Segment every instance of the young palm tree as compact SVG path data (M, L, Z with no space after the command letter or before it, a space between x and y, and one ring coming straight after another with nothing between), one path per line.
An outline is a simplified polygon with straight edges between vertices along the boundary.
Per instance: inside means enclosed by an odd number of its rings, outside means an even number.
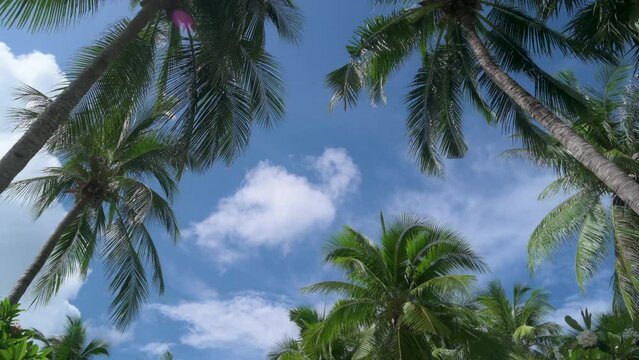
M479 295L477 300L480 305L480 312L489 331L492 335L502 337L506 343L511 343L511 359L532 359L539 358L543 355L540 350L556 343L557 337L561 332L561 326L545 320L552 313L554 309L549 300L548 294L538 289L532 289L520 284L514 286L512 299L509 299L504 289L499 281L494 281L489 284L488 288Z
M356 340L359 334L357 332L340 337L327 346L317 346L306 338L321 325L324 320L324 316L318 313L316 309L306 306L300 306L290 310L289 317L298 327L300 335L298 339L287 338L278 343L267 356L269 360L320 360L324 359L339 360L348 360L353 359L356 354Z
M499 352L500 347L488 342L485 335L474 321L474 314L463 302L476 277L466 272L484 272L487 266L455 232L426 221L404 215L386 228L382 217L382 231L380 244L376 244L354 229L347 227L335 236L328 246L326 261L344 273L346 280L321 282L308 287L304 291L341 295L345 297L336 302L321 324L306 335L308 341L317 345L327 345L341 334L357 331L364 332L357 350L361 357L375 359L430 359L442 349L470 351L474 358L494 358Z
M164 284L160 262L148 225L161 225L174 240L178 237L179 230L174 214L166 198L171 199L176 189L171 167L173 151L165 136L152 128L154 123L168 115L161 106L157 105L131 113L111 113L107 120L92 112L79 114L68 122L63 131L49 141L48 150L63 161L63 165L46 169L44 176L18 181L12 184L7 194L15 198L32 203L37 216L56 202L70 201L73 205L46 242L33 262L19 279L9 295L12 304L20 301L30 284L41 274L35 286L36 302L46 302L58 291L61 285L70 275L78 273L85 277L92 259L98 250L104 261L106 273L110 280L110 289L115 296L111 304L112 318L119 327L125 327L132 319L148 296L147 265L153 274L153 281L161 294ZM50 100L33 89L26 88L25 95L31 106L15 115L22 116L26 122L34 119ZM163 196L154 188L159 186Z
M96 339L87 343L87 333L86 328L80 317L67 317L67 324L63 335L47 338L40 334L39 339L47 346L44 348L52 350L50 354L52 360L90 360L102 356L109 357L109 346L106 342Z
M81 53L78 62L69 72L70 82L0 161L0 194L66 120L74 109L91 107L100 104L103 109L120 108L122 103L144 101L151 84L156 84L156 96L174 98L174 113L179 115L177 121L171 123L180 138L188 167L208 166L219 158L230 161L246 146L253 121L267 126L283 116L283 89L276 61L265 50L265 25L273 23L281 37L294 41L298 39L300 24L298 12L291 0L143 0L140 12L130 21L122 21L113 26L101 40ZM9 27L27 27L33 30L49 29L70 24L85 16L98 12L107 1L66 0L62 1L34 0L29 2L0 1L0 24Z
M537 165L555 170L559 178L548 186L540 196L541 200L564 190L573 194L554 209L540 222L531 236L529 243L529 265L532 270L567 241L576 241L576 275L579 285L583 288L587 280L595 274L606 257L609 248L614 248L615 259L614 272L615 303L617 307L625 306L634 318L639 310L639 246L637 242L639 235L639 218L616 193L612 191L589 170L573 159L569 151L553 138L547 136L543 147L513 150L509 154L520 155L531 160ZM566 117L565 123L626 172L633 181L639 172L639 83L633 78L629 66L606 66L596 73L600 85L596 88L588 87L580 88L569 72L562 75L564 81L572 86L586 98L593 116L577 118Z
M507 130L515 129L525 135L528 142L534 145L541 130L527 120L529 115L571 152L572 156L589 169L639 214L639 185L620 168L603 156L548 108L559 109L566 112L581 113L585 108L577 95L543 70L534 60L534 55L550 55L555 48L569 55L583 56L592 54L574 52L575 45L561 34L547 27L540 19L513 5L513 1L453 0L428 0L416 2L400 0L376 0L380 3L401 5L401 9L369 20L355 32L355 39L347 48L351 58L349 63L328 75L327 81L334 94L330 107L342 100L346 107L356 104L361 88L368 88L373 102L384 101L384 86L390 74L399 68L410 54L418 52L421 58L421 67L415 76L406 99L408 109L407 130L410 140L410 151L417 159L423 171L439 174L444 170L440 155L455 158L463 157L467 150L462 131L462 101L467 98L489 122L496 121L502 122ZM508 74L525 76L535 87L535 97Z

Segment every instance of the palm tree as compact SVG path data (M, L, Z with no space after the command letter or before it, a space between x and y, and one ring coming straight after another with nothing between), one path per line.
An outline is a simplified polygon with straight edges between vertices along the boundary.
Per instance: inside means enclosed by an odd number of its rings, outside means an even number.
M615 1L599 0L584 2L574 2L582 6L568 6L569 10L574 10L574 15L567 27L570 36L576 43L581 44L584 48L607 52L622 57L630 55L635 59L635 67L639 66L639 17L639 0L619 0ZM564 0L563 2L569 3L573 0ZM563 5L561 0L557 5Z
M418 52L421 58L421 67L415 76L406 99L408 109L407 130L410 140L410 151L417 159L423 172L441 174L443 170L441 155L453 158L463 157L467 150L462 131L462 102L466 97L489 122L501 121L507 131L514 129L525 135L528 142L535 143L540 130L528 120L529 115L571 152L574 157L621 197L635 212L639 213L639 185L621 169L602 155L550 110L558 108L567 112L582 113L585 109L578 96L543 70L534 60L534 55L549 55L557 48L565 54L582 57L600 55L580 52L576 53L574 44L560 33L548 28L539 18L529 14L526 10L512 5L513 1L453 0L433 0L415 1L411 7L406 0L375 0L379 3L400 5L401 9L369 20L355 32L355 38L347 48L351 58L349 63L329 74L327 81L334 94L330 107L343 100L345 108L356 104L361 89L368 88L373 102L384 101L384 86L390 74L398 69L411 54ZM508 74L524 75L535 86L535 97ZM520 1L533 5L547 2Z
M80 317L67 317L67 324L63 335L47 338L40 333L38 337L46 346L45 348L51 350L51 360L89 360L101 356L109 357L109 346L106 342L96 339L87 343L87 333L86 328Z
M334 236L327 249L326 261L344 273L346 281L325 281L307 287L303 291L330 294L338 294L344 297L336 302L320 326L307 334L307 341L317 345L328 345L342 334L358 331L363 332L357 352L364 358L379 359L430 359L443 348L450 350L470 351L475 358L494 358L499 352L499 347L492 343L488 344L487 337L475 321L474 311L465 305L466 294L476 277L466 272L484 272L487 266L454 231L414 217L403 216L386 228L382 217L382 231L380 244L376 244L349 226Z
M289 317L298 327L300 335L298 339L287 338L278 343L267 356L269 360L320 360L324 359L339 360L348 360L353 359L356 354L356 340L359 334L358 332L350 334L344 334L326 346L317 346L308 338L317 328L321 326L324 320L324 316L318 313L316 309L308 306L299 306L290 310Z
M98 105L103 109L116 109L129 102L143 102L154 83L156 96L173 98L177 122L169 123L180 137L185 152L191 156L184 159L186 165L195 167L208 166L220 158L229 162L247 145L252 122L267 126L283 116L283 89L277 63L265 49L265 27L267 23L273 24L281 37L295 41L299 38L300 19L292 0L143 0L141 9L133 19L118 22L94 45L84 50L68 74L71 80L10 150L0 159L0 194L54 134L73 111ZM32 30L49 29L68 25L85 16L98 12L107 1L68 0L64 1L35 0L26 2L0 1L0 24L9 27L27 27Z
M174 357L173 356L171 352L168 351L162 355L161 360L173 360Z
M499 281L494 281L489 284L487 289L480 294L477 300L480 305L480 312L489 331L494 336L500 336L506 342L511 344L511 359L533 359L542 357L540 350L555 344L557 337L561 331L560 325L545 320L554 310L549 300L548 294L538 289L532 289L520 284L515 285L513 290L512 299L509 299L504 289Z
M72 274L87 275L90 263L97 250L104 261L106 274L110 280L109 286L114 298L111 304L112 320L121 328L125 327L135 315L148 295L147 266L153 274L152 278L160 293L165 289L160 260L147 225L160 225L175 241L179 234L178 226L169 202L176 190L173 171L171 167L173 150L165 135L154 129L153 124L170 114L159 104L134 112L111 113L109 119L102 119L100 114L92 113L78 114L65 128L48 142L48 150L64 162L61 166L46 169L44 176L13 182L7 195L33 204L37 217L55 202L70 201L73 205L44 245L33 262L19 279L8 296L12 303L17 303L38 274L42 272L35 286L36 302L47 302L59 289L62 283ZM27 123L37 117L49 100L34 89L24 88L24 94L31 107L16 113Z
M540 166L553 169L559 177L540 194L541 200L563 191L573 194L549 213L535 229L529 240L529 265L532 272L546 258L550 256L567 241L576 241L576 279L581 288L596 273L606 257L609 248L613 248L615 257L613 281L616 309L625 306L634 318L639 310L639 247L637 241L639 237L639 218L616 193L609 188L586 168L572 158L570 152L552 137L545 137L545 145L534 148L515 149L509 154L522 156ZM565 123L586 139L609 159L635 179L639 173L639 87L639 83L632 77L629 66L605 66L597 72L598 88L579 87L571 73L562 73L563 79L583 95L591 109L592 116L576 118L566 116Z

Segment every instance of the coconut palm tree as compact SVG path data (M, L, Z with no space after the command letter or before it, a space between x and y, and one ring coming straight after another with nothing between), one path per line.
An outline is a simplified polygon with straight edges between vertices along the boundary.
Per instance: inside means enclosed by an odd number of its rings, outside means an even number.
M516 129L529 143L534 144L542 130L529 121L528 116L533 119L570 151L572 155L621 197L635 212L639 213L639 185L620 168L601 154L549 109L556 109L579 114L585 111L584 104L575 93L542 69L533 57L550 55L556 49L567 55L583 57L601 55L579 52L573 42L558 32L547 27L541 19L512 4L547 3L525 1L441 0L407 1L403 0L377 0L377 2L401 7L387 15L381 15L369 20L355 31L355 38L347 48L351 59L348 63L328 75L327 82L334 94L330 107L343 100L345 108L356 104L361 89L368 89L373 102L382 102L385 97L383 90L388 77L401 66L411 54L418 52L422 64L411 84L406 100L408 109L407 132L410 139L410 151L417 159L422 170L429 173L441 174L443 170L441 155L453 158L463 157L467 150L462 131L462 101L467 98L489 122L498 121L508 130ZM512 77L521 75L535 86L534 96Z
M615 1L599 0L574 2L576 6L567 6L574 14L566 29L572 39L585 48L594 49L607 52L621 57L630 56L635 59L635 67L639 66L639 19L639 0L619 0ZM573 0L564 0L563 2L569 3ZM561 0L557 5L564 5Z
M567 241L576 241L575 271L578 284L583 288L588 280L596 273L606 257L609 248L613 248L615 257L613 282L615 290L616 309L625 306L634 318L639 310L639 244L639 218L616 193L609 188L585 167L573 159L569 151L553 138L545 136L545 146L512 150L508 154L522 156L539 166L553 169L559 177L540 194L541 200L566 190L572 195L561 203L546 216L535 229L529 240L529 266L532 271ZM579 87L571 73L562 73L563 82L572 86L584 96L591 109L592 116L576 118L566 116L564 121L608 158L629 174L628 178L636 179L639 172L639 95L639 83L632 76L631 67L621 65L604 67L597 72L598 87Z
M283 89L277 63L265 49L265 26L271 23L282 38L296 41L299 37L299 14L291 0L142 0L141 9L133 19L118 22L95 44L81 52L76 63L68 73L69 81L11 149L0 159L0 194L55 133L72 112L99 105L103 109L129 108L124 103L144 101L151 91L158 97L172 97L177 121L168 122L180 139L185 156L185 166L206 167L221 158L229 163L247 145L252 123L268 126L283 116ZM100 11L107 1L66 0L62 1L35 0L27 2L0 1L0 26L46 30L69 25L86 16Z
M342 360L348 360L353 359L356 352L356 339L359 334L357 332L350 334L344 334L327 346L317 346L307 339L308 334L312 333L316 328L320 327L325 317L314 308L307 306L300 306L294 308L289 311L289 319L296 324L299 330L300 335L298 339L291 338L287 338L278 343L268 354L268 360L319 360L323 359Z
M87 275L90 263L97 251L103 259L110 289L114 296L111 306L112 319L121 329L130 322L148 296L147 271L152 272L152 279L159 292L163 293L164 283L159 256L149 229L149 225L159 225L173 240L177 239L179 232L177 223L169 202L176 190L174 171L171 167L174 151L165 134L154 129L153 124L169 115L161 105L155 105L132 112L124 110L119 114L111 111L108 120L93 112L78 115L68 123L63 132L50 139L47 149L62 161L62 165L46 169L44 176L13 182L6 195L32 204L37 217L56 202L69 202L71 208L45 243L33 262L19 279L9 295L12 304L20 301L30 284L40 275L35 285L36 302L45 303L57 292L64 281L73 274ZM31 106L17 113L27 123L35 119L50 99L33 89L25 87L23 96Z
M51 349L50 356L51 360L90 360L102 356L109 357L109 345L104 341L97 339L92 340L87 343L87 330L81 318L68 316L66 326L63 334L58 336L47 338L43 334L39 333L38 339L46 345L45 349Z
M489 284L487 289L480 293L477 300L480 305L480 311L484 322L493 336L499 336L506 342L511 344L511 350L510 359L534 359L543 357L541 350L555 344L558 336L561 332L561 326L545 320L552 313L554 309L550 302L548 294L538 289L532 289L520 284L514 286L512 298L508 297L504 289L499 281L494 281Z
M475 358L495 358L500 350L499 344L491 343L475 319L475 313L466 305L467 293L476 278L467 272L482 272L486 270L486 266L465 241L453 231L430 222L404 215L387 227L382 219L381 241L377 244L348 226L334 236L327 249L326 261L345 274L345 281L325 281L307 287L303 291L308 292L342 295L343 299L337 300L321 325L306 334L307 340L316 345L326 345L338 338L340 334L362 331L358 352L365 359L431 359L444 348L449 351L470 351Z

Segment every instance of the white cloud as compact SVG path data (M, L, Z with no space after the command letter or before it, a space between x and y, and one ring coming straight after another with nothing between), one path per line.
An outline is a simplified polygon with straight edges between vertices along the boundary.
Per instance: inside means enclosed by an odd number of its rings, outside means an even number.
M70 303L77 295L83 284L83 280L79 277L71 277L60 288L59 292L46 306L40 307L33 307L20 315L20 322L23 327L30 328L35 328L43 332L45 335L50 336L61 334L64 330L67 321L66 316L80 316L80 310Z
M142 351L154 356L160 356L170 350L174 343L160 342L150 342L139 348L142 350Z
M570 316L581 323L582 323L581 311L586 309L593 314L599 314L611 311L611 297L607 294L598 294L591 296L576 294L565 298L562 305L555 309L554 313L551 315L550 320L565 327L567 326L564 319L566 315Z
M89 333L89 337L91 338L103 340L112 346L118 346L118 345L132 341L134 337L134 331L135 325L130 326L127 330L123 332L109 326L103 325L94 326L92 323L88 322L87 325L87 332Z
M336 213L336 207L343 196L357 187L360 180L360 174L357 167L344 149L329 148L319 157L310 159L310 167L319 175L316 182L306 177L290 173L286 168L263 161L246 174L243 184L234 194L219 201L216 210L204 220L191 226L185 233L195 237L197 245L210 249L219 263L223 264L231 262L241 257L249 250L264 246L281 248L285 251L295 242L314 229L325 227L333 221Z
M180 340L184 344L200 349L227 349L233 351L239 349L264 353L272 346L286 336L297 336L297 330L295 326L288 318L288 304L281 301L269 299L260 294L250 293L226 299L215 298L173 305L156 304L149 306L172 320L186 323L189 328Z
M395 214L406 212L429 218L452 227L462 234L488 263L493 271L514 263L524 261L527 255L527 244L530 234L542 218L556 205L557 201L537 201L537 195L555 178L552 174L527 167L518 162L502 161L498 149L487 147L481 155L476 154L462 163L455 163L450 167L449 176L444 182L431 183L419 189L408 189L396 192L391 198L389 212ZM490 166L490 171L485 170Z
M0 198L0 264L2 264L2 276L0 276L0 296L6 295L19 276L33 259L46 239L64 215L65 211L60 205L55 205L35 222L28 208ZM8 108L18 105L13 102L14 89L22 83L47 91L64 79L63 75L53 56L36 51L21 55L15 55L6 44L0 42L0 118L2 122L0 126L0 155L4 154L21 135L9 132L11 128L8 121L4 121L5 112ZM83 283L79 278L73 278L63 285L59 293L45 308L32 308L21 316L22 325L36 327L48 334L61 331L67 314L79 315L78 309L69 302L76 296ZM47 154L41 153L35 157L21 173L18 178L37 176L43 168L58 165L58 160Z

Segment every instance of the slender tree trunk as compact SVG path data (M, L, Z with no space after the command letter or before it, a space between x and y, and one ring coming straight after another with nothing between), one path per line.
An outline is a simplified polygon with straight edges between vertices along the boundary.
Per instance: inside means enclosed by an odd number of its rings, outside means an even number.
M635 213L639 214L639 184L629 174L625 172L608 159L599 153L593 146L578 135L570 126L565 123L507 74L498 67L475 31L472 19L466 18L460 22L469 45L482 68L501 90L505 92L519 107L539 123L567 149L573 157L595 174L607 187L613 191L629 206L633 209Z
M145 26L150 22L161 7L160 0L146 1L142 9L129 23L125 30L96 57L91 65L84 69L76 79L72 81L69 85L44 111L7 153L0 159L0 194L4 191L15 177L42 148L59 127L68 117L70 113L117 57Z
M73 207L65 216L48 239L34 260L31 264L18 280L8 296L11 303L15 304L19 302L21 298L25 293L27 289L44 266L62 235L66 232L68 228L73 222L82 212L89 201L85 198L77 202Z

